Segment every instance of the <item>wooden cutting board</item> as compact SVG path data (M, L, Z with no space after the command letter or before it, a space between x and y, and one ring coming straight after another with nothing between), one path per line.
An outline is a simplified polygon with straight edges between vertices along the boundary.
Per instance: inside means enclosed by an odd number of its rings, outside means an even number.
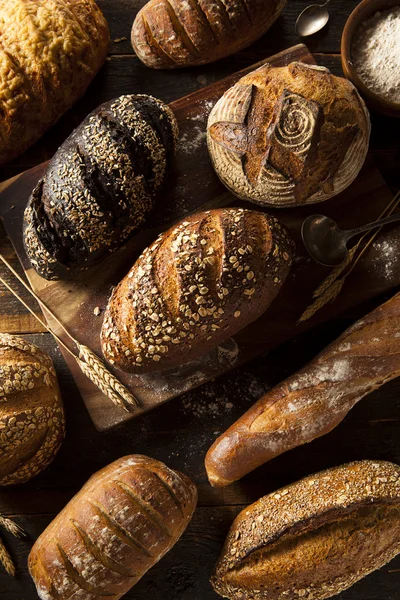
M363 256L347 281L339 298L300 326L296 324L303 310L312 300L312 292L330 270L314 264L306 255L300 239L300 225L307 215L322 212L334 218L345 228L362 224L378 217L391 198L391 194L370 158L365 165L356 181L342 194L321 205L291 209L271 210L289 229L297 245L297 256L291 274L282 291L269 310L256 322L201 359L176 369L152 375L133 376L116 371L118 376L139 400L140 407L128 413L114 406L81 372L72 358L63 352L94 423L100 431L130 419L267 351L289 338L319 322L331 318L343 310L390 289L400 284L400 228L386 229ZM298 45L172 103L180 128L181 140L174 169L170 175L168 187L160 197L156 208L143 230L119 251L106 259L98 266L70 281L46 282L31 268L23 247L22 236L23 212L30 193L45 169L46 162L0 185L0 216L31 284L39 296L76 338L100 354L99 334L104 310L111 290L127 272L139 254L160 232L185 215L199 210L230 205L247 206L233 197L222 185L213 171L207 152L205 133L208 114L219 97L242 76L267 61L276 66L286 65L294 60L316 63L305 45ZM64 332L49 318L52 328L66 341ZM100 317L93 313L97 306L102 310Z

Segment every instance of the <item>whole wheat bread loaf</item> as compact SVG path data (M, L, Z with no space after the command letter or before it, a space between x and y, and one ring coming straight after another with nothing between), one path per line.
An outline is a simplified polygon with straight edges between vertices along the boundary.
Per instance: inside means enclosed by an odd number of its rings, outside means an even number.
M278 293L290 269L293 247L284 229L275 218L259 212L233 208L201 212L188 217L164 233L142 253L128 274L112 293L105 315L101 333L103 354L109 362L126 371L142 373L180 365L204 354L259 317L267 308Z
M141 455L130 455L115 461L92 476L88 481L44 531L33 546L28 559L29 570L42 600L66 600L75 599L94 600L105 596L118 600L156 563L168 552L181 536L192 517L197 501L196 487L186 476L170 469L163 463Z

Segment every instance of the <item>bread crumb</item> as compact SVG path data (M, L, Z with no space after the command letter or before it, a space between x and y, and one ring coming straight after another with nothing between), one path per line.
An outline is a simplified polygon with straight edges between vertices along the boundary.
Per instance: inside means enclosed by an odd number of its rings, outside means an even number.
M124 37L115 38L113 41L115 42L113 43L119 43L127 40L127 39L124 35Z
M101 309L97 306L95 307L93 312L95 316L99 316L101 313Z

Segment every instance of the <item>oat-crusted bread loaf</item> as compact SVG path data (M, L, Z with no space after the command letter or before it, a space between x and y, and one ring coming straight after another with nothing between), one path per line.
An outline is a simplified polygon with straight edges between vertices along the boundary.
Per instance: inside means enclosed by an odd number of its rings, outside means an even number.
M196 507L197 497L196 487L185 475L170 469L163 463L141 455L130 455L115 461L92 476L40 536L32 548L28 561L29 571L36 585L39 597L43 600L92 600L107 597L117 600L138 582L140 578L172 548L186 528Z
M33 191L25 211L24 244L32 265L39 274L47 279L57 279L77 270L88 268L101 257L121 246L142 223L153 206L156 194L163 183L166 172L171 162L178 134L176 120L171 110L162 102L150 96L142 95L125 95L105 103L92 112L61 146L51 161L45 173Z
M237 196L264 205L279 207L314 203L329 199L345 189L355 178L363 165L368 149L370 129L369 115L364 103L353 84L344 78L333 76L326 68L294 62L287 66L276 68L267 64L245 76L222 96L211 111L208 122L208 146L213 165L222 182Z
M109 42L108 26L100 9L94 0L0 0L0 111L1 117L0 164L15 158L32 144L72 106L84 93L89 84L106 59Z
M23 483L39 473L51 462L58 451L65 434L65 422L62 402L55 371L50 357L34 345L19 337L0 333L0 486Z
M106 311L101 333L103 354L108 361L125 371L141 373L177 366L203 355L256 319L266 310L279 291L290 269L293 247L285 231L275 218L260 212L234 208L227 208L197 213L183 220L163 234L143 252L128 274L113 292Z
M242 511L232 525L211 581L214 588L221 596L235 600L322 600L340 593L371 572L382 567L400 552L400 466L388 462L364 460L337 467L312 475L262 498Z
M215 486L227 485L239 479L262 464L293 448L311 441L328 433L340 423L357 402L384 384L400 375L400 292L355 323L308 364L270 390L262 397L226 431L219 436L208 451L205 462L207 473L211 484Z
M203 64L213 62L236 52L248 46L264 34L280 15L286 4L286 0L150 0L137 14L132 28L131 41L138 58L147 66L158 69L169 69Z

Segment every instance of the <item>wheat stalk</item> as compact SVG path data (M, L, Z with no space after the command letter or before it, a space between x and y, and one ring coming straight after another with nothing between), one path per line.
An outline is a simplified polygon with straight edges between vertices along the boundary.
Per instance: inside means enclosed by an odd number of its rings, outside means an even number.
M10 519L0 515L0 525L8 531L13 535L18 538L25 537L26 535L23 529L16 523Z
M4 567L8 574L15 577L16 571L15 566L13 561L2 540L0 538L0 561Z
M344 278L338 280L331 284L329 288L325 292L322 296L318 297L312 304L308 306L302 314L298 321L298 323L304 322L310 318L319 310L325 305L329 302L333 302L342 289L346 277L342 277Z
M50 332L57 341L75 360L81 370L114 404L129 412L127 405L132 406L138 406L139 404L137 400L128 390L107 368L101 359L92 351L86 346L81 344L69 333L65 327L41 300L12 267L4 257L0 253L0 259L9 269L27 290L38 302L55 320L65 332L70 340L75 344L79 352L79 356L77 356L50 327L47 323L36 314L33 310L4 279L0 278L0 282L9 290L42 325L46 330Z

